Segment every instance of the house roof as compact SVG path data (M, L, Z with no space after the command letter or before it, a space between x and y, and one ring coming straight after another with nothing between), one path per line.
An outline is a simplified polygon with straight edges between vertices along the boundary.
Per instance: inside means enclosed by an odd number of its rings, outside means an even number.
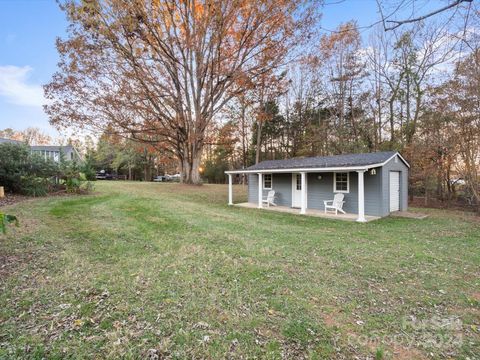
M4 138L0 138L0 143L6 143L21 144L22 142L20 141L9 139Z
M74 148L70 145L63 146L51 145L34 145L36 146L31 146L31 150L36 151L46 150L47 151L61 151L70 150Z
M332 156L306 157L302 157L280 160L269 160L263 161L244 170L238 171L232 171L232 173L239 172L249 172L275 170L279 171L284 170L297 170L301 169L307 171L313 169L323 170L332 169L359 169L382 166L397 154L408 167L409 165L401 156L398 152L392 151L380 152L336 155Z

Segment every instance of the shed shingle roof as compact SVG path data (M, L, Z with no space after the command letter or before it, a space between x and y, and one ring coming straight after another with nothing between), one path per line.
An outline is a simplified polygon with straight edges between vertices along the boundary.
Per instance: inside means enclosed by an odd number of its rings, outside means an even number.
M349 154L329 156L309 157L301 157L282 160L269 160L263 161L255 165L249 167L245 170L263 170L286 169L297 169L320 168L331 168L346 167L365 166L383 163L397 153L394 151L388 151L386 152L377 152L369 153Z

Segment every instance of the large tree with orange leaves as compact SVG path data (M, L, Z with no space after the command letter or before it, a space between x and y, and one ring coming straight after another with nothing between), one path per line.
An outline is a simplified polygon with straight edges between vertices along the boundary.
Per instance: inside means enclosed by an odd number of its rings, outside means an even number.
M205 140L205 131L216 115L232 97L236 96L255 84L262 75L279 67L307 37L316 18L313 5L307 0L184 0L169 1L154 0L71 0L62 5L70 22L67 40L58 40L57 47L61 57L58 71L45 89L46 96L52 101L45 107L53 125L62 126L77 126L98 129L115 128L118 132L143 141L147 139L156 147L173 152L181 164L183 181L187 183L200 183L199 167Z

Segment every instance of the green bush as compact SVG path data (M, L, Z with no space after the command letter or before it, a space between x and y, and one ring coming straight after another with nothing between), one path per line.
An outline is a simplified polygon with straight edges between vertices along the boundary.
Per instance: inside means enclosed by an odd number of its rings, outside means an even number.
M0 214L0 231L4 234L6 233L6 229L8 224L14 224L18 227L19 226L19 222L16 216L2 213L1 211Z
M77 193L80 191L81 181L79 178L74 177L70 177L66 179L65 183L67 192L72 193Z
M87 181L87 177L84 173L80 171L81 167L74 161L72 162L65 162L61 164L61 179L65 185L67 193L82 193L91 191L92 187L89 181Z
M61 155L60 163L57 163L51 159L46 159L42 156L38 154L32 154L29 148L25 145L6 143L0 145L0 184L5 187L6 192L20 193L31 196L44 196L53 191L65 189L68 193L81 193L90 191L93 187L87 183L88 179L95 176L95 174L90 166L84 164L80 166L75 162L66 161Z
M11 192L21 192L22 187L21 178L27 174L27 169L30 156L30 152L27 146L7 143L0 144L0 184L5 187L5 190Z
M54 184L54 179L58 172L58 166L53 160L44 158L36 154L32 154L29 148L25 145L21 145L8 143L0 144L0 184L5 187L5 190L9 192L20 193L33 196L41 196L46 194Z
M30 176L25 176L21 178L21 192L26 195L31 196L45 196L50 190L52 186L52 181L47 178L37 177L33 175L28 175Z
M83 174L85 178L85 180L90 181L95 181L96 179L96 172L92 164L91 165L91 161L88 157L82 165L81 164L80 170L81 174Z

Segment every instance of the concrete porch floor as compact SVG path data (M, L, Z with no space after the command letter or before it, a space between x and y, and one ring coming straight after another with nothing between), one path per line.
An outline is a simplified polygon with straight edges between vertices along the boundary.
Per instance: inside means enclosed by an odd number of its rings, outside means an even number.
M305 216L311 216L338 220L351 221L356 221L358 214L340 214L336 215L333 213L329 213L325 214L323 210L307 209ZM300 215L300 209L283 206L272 206L268 207L264 205L262 209L267 210L288 213ZM246 208L257 208L258 205L254 203L250 203L238 203L233 205L236 206ZM380 217L365 215L366 222L379 219Z

